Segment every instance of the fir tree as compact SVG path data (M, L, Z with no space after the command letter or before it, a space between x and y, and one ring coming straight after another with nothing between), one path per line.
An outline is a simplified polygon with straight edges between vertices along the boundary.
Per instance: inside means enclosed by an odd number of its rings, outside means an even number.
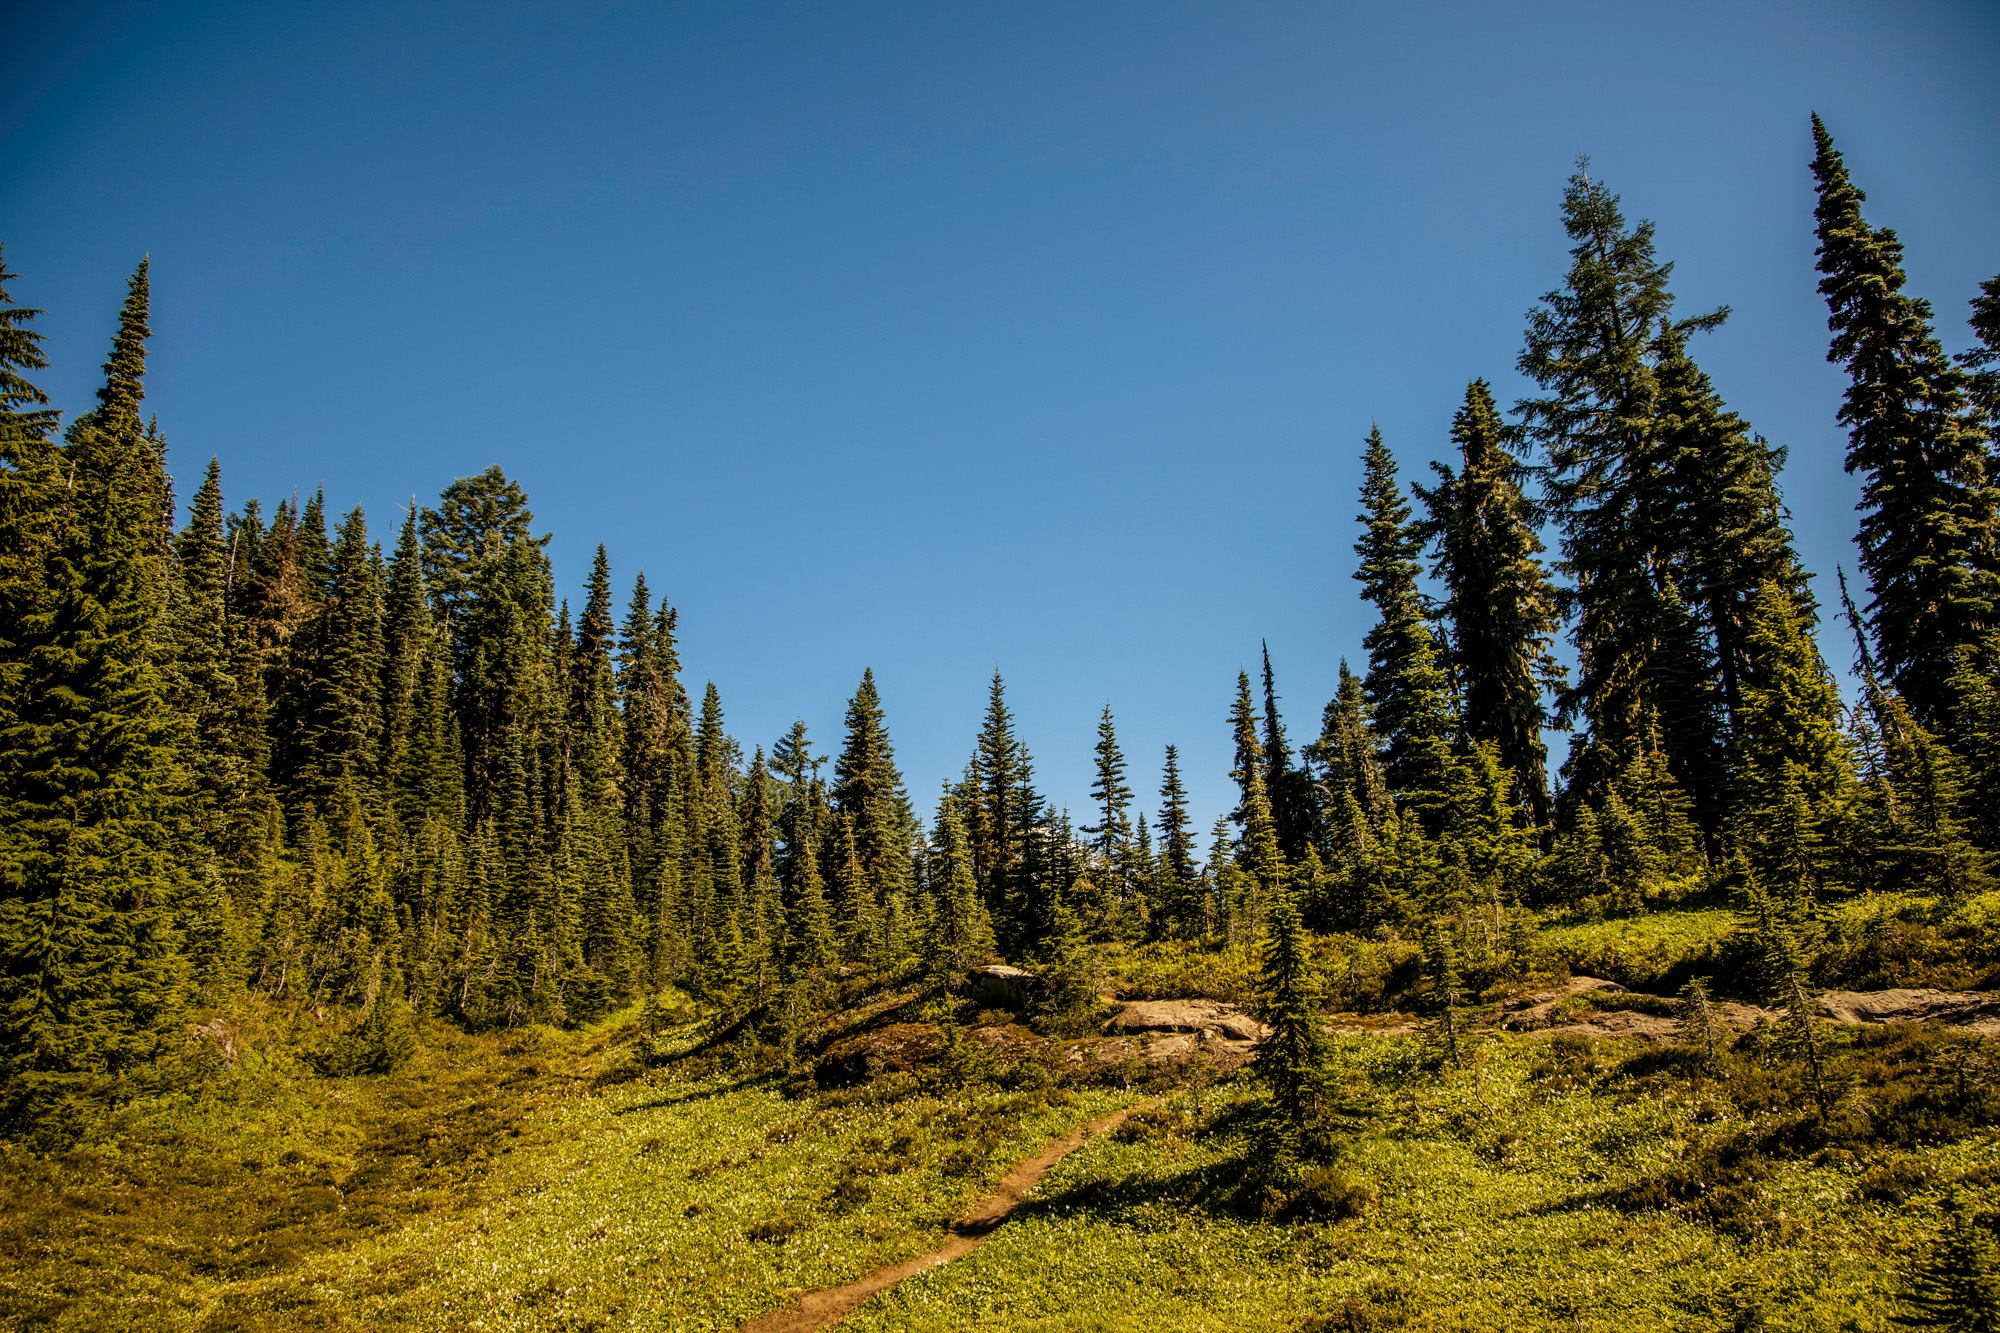
M1972 1216L1963 1198L1955 1192L1947 1197L1945 1223L1910 1271L1904 1311L1896 1316L1895 1323L1902 1328L1941 1330L1945 1333L2000 1333L2000 1247L1983 1221Z
M1082 828L1083 833L1095 835L1097 851L1108 872L1115 873L1131 830L1127 816L1134 794L1125 781L1126 763L1118 744L1111 709L1107 701L1098 725L1098 738L1094 752L1095 768L1091 794L1099 809L1099 823Z
M1463 1067L1466 1039L1464 1018L1460 1011L1464 1001L1455 945L1438 921L1434 919L1427 925L1423 939L1423 970L1429 989L1430 1014L1424 1025L1425 1040L1436 1060L1455 1069Z
M47 507L53 521L37 572L44 590L23 619L6 625L10 671L7 728L0 735L0 874L10 888L0 908L0 1113L38 1123L47 1134L74 1132L90 1108L165 1049L177 1026L188 982L173 918L184 894L180 871L166 853L178 799L165 675L159 662L165 609L158 536L163 477L141 424L149 289L146 264L133 276L96 410L73 424L61 456L62 489L22 497ZM18 436L35 428L15 419L8 426ZM30 467L22 490L45 477Z
M886 905L891 895L907 890L911 873L910 855L912 816L894 755L872 669L866 669L847 710L845 744L835 764L834 805L851 824L871 898L876 905Z
M1946 357L1932 332L1930 304L1905 293L1901 244L1892 230L1869 227L1860 210L1866 196L1852 182L1829 133L1815 114L1818 264L1833 334L1829 359L1847 365L1851 382L1838 418L1850 432L1846 471L1863 476L1860 564L1871 582L1869 619L1879 666L1928 727L1940 724L1955 654L1979 649L1995 622L1995 599L2000 593L2000 494L1992 482L1983 432L1968 410L1963 372Z
M1958 355L1956 359L1967 372L1967 395L1982 415L1989 444L2000 440L2000 275L1982 281L1979 296L1972 299L1973 314L1969 322L1980 345Z
M1267 643L1262 650L1263 726L1261 748L1265 766L1266 786L1280 849L1288 859L1299 860L1318 831L1319 819L1315 787L1310 772L1295 763L1278 704L1279 696Z
M1320 989L1309 936L1303 926L1293 894L1281 888L1271 899L1268 935L1264 945L1259 986L1264 998L1263 1015L1270 1031L1259 1044L1252 1068L1269 1089L1287 1129L1285 1146L1312 1150L1313 1140L1323 1132L1326 1109L1328 1044L1320 1009Z
M1518 404L1526 436L1547 456L1544 496L1563 538L1558 570L1570 577L1563 608L1573 616L1579 675L1558 698L1558 720L1567 725L1580 715L1588 721L1588 739L1574 745L1565 771L1572 793L1595 800L1653 725L1660 727L1672 764L1706 820L1720 815L1725 786L1716 764L1720 742L1715 665L1675 583L1688 555L1679 494L1663 437L1659 364L1668 341L1722 323L1726 308L1690 319L1672 320L1671 264L1658 261L1650 221L1627 227L1618 200L1580 164L1564 195L1564 223L1574 245L1564 287L1546 294L1529 319L1518 368L1545 392Z
M1421 530L1435 544L1433 571L1447 590L1442 612L1451 625L1450 666L1459 691L1465 730L1472 739L1496 744L1501 763L1514 773L1516 797L1531 824L1548 825L1550 806L1543 730L1547 722L1544 692L1561 686L1564 674L1550 653L1558 618L1556 592L1539 557L1544 547L1535 530L1539 516L1519 488L1520 464L1505 447L1506 433L1485 380L1475 379L1467 387L1464 403L1454 419L1451 437L1460 450L1460 470L1433 463L1441 481L1435 489L1416 488L1430 515Z
M1699 1053L1704 1064L1714 1068L1720 1055L1730 1045L1730 1033L1711 999L1706 984L1699 978L1691 978L1680 991L1677 1037L1680 1044Z
M1156 934L1200 935L1208 928L1201 906L1199 878L1187 798L1179 770L1177 748L1170 744L1165 747L1159 816L1159 853Z
M1394 458L1377 427L1371 430L1364 456L1365 474L1361 489L1363 535L1354 548L1361 561L1354 576L1363 586L1363 597L1377 608L1377 622L1364 639L1370 664L1362 685L1372 730L1380 745L1383 773L1392 792L1410 789L1425 741L1411 735L1409 710L1417 704L1406 675L1414 662L1418 639L1433 645L1416 582L1422 545L1421 531L1411 522L1412 509L1400 492Z

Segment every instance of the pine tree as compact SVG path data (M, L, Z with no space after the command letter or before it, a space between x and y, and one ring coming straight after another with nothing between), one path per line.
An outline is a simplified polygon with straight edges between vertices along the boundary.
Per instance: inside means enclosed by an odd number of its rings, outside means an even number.
M1833 337L1828 360L1846 363L1851 382L1838 417L1851 433L1845 469L1864 478L1859 539L1862 568L1871 582L1869 620L1880 668L1928 727L1941 724L1955 654L1979 650L1996 621L1995 599L2000 595L2000 490L1995 489L1982 430L1971 415L1963 373L1943 352L1932 332L1930 304L1905 293L1901 245L1893 230L1870 228L1860 210L1866 195L1854 186L1825 126L1815 114L1818 261Z
M2000 1333L2000 1246L1984 1223L1972 1215L1964 1199L1955 1192L1947 1198L1945 1223L1910 1272L1905 1309L1894 1321L1902 1328L1942 1330L1946 1333Z
M1429 998L1430 1014L1424 1025L1425 1041L1438 1061L1455 1069L1463 1067L1466 1039L1463 1015L1460 1011L1463 1005L1462 984L1454 942L1434 918L1427 926L1423 938L1423 968L1430 989Z
M1091 793L1099 809L1099 823L1082 828L1083 833L1095 835L1098 854L1107 873L1116 874L1131 828L1127 816L1134 794L1125 781L1126 763L1118 744L1111 709L1107 701L1098 725L1098 738L1095 749L1095 773Z
M885 907L892 895L906 891L911 875L910 855L912 816L894 755L872 669L866 669L847 710L845 746L835 764L834 804L851 826L872 903Z
M1326 1111L1328 1044L1320 1009L1320 989L1310 941L1291 891L1280 889L1270 900L1269 930L1264 944L1259 985L1264 997L1263 1017L1270 1030L1259 1044L1252 1068L1269 1089L1287 1128L1285 1148L1297 1147L1310 1151L1315 1138L1323 1132Z
M1170 744L1166 746L1158 818L1160 837L1158 906L1155 933L1197 936L1205 932L1208 926L1201 906L1199 878L1187 798L1179 770L1177 748Z
M1354 548L1361 562L1354 576L1363 586L1363 598L1375 606L1379 618L1364 640L1370 664L1362 685L1373 732L1380 746L1382 769L1390 791L1405 791L1413 785L1412 765L1423 762L1416 755L1425 742L1410 735L1408 710L1416 705L1406 673L1410 669L1419 639L1433 646L1416 582L1422 545L1421 531L1411 522L1412 509L1400 492L1394 458L1377 428L1371 430L1364 456L1365 475L1361 490L1363 535Z
M37 576L44 589L23 618L6 625L10 673L6 730L0 734L0 873L10 887L0 909L0 1113L59 1139L80 1127L91 1105L128 1086L117 1082L152 1061L175 1037L188 981L173 918L184 897L181 872L167 854L178 801L167 684L160 660L165 616L158 527L163 498L158 458L141 424L149 290L144 262L131 281L97 409L72 424L60 461L63 489L34 494L37 482L54 478L31 466L20 480L29 500L45 507L51 520ZM33 422L15 418L9 444L33 459Z
M1572 580L1562 599L1573 619L1579 674L1558 699L1558 721L1588 720L1588 736L1574 745L1565 770L1571 795L1596 799L1652 727L1659 726L1672 763L1706 820L1719 818L1725 790L1715 762L1720 743L1715 665L1675 583L1688 558L1683 507L1662 436L1660 363L1673 339L1721 324L1727 308L1689 319L1672 320L1671 264L1658 261L1650 221L1627 227L1616 196L1588 176L1587 160L1570 179L1563 203L1565 228L1574 242L1564 288L1549 292L1530 315L1518 366L1545 394L1519 403L1525 434L1547 456L1544 496L1563 538L1558 569Z
M1442 612L1451 625L1450 668L1461 698L1464 727L1472 739L1496 744L1501 763L1514 773L1517 800L1532 825L1547 826L1551 811L1542 732L1548 720L1543 694L1562 685L1563 671L1550 652L1559 619L1556 593L1540 558L1544 546L1535 531L1539 516L1519 488L1520 464L1505 447L1506 433L1485 380L1476 378L1467 387L1464 403L1454 419L1451 437L1460 450L1460 470L1433 463L1441 481L1434 489L1416 488L1430 515L1421 530L1435 546L1433 571L1447 590Z

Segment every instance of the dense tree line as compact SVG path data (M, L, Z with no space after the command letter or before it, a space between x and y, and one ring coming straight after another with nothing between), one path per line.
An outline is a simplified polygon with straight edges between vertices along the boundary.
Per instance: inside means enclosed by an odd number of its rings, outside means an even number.
M1077 825L1039 790L998 672L965 768L924 813L904 786L874 675L861 673L834 753L820 754L804 723L749 753L728 733L720 691L683 682L676 611L638 575L622 600L601 546L575 611L559 593L524 491L494 467L379 528L314 496L229 507L213 462L181 514L162 433L144 409L149 271L133 274L96 406L64 425L29 377L45 367L30 308L0 307L0 1109L15 1124L73 1117L166 1071L195 1011L249 990L333 1016L352 1067L393 1058L413 1012L473 1026L588 1022L673 987L793 1035L842 970L915 966L947 979L988 956L1066 967L1090 941L1180 940L1265 950L1283 1051L1305 1062L1272 1075L1295 1104L1313 1103L1310 931L1392 931L1423 939L1455 1059L1453 919L1504 930L1524 909L1592 903L1616 909L1727 882L1766 923L1771 986L1808 968L1817 896L1834 889L1914 884L1957 902L1982 885L2000 806L2000 687L1994 638L2000 515L1990 453L2000 416L2000 277L1973 300L1975 351L1945 356L1927 303L1907 295L1895 233L1869 227L1838 151L1816 119L1819 258L1833 344L1853 384L1839 412L1864 493L1859 538L1867 604L1847 607L1862 698L1846 709L1818 644L1827 623L1795 551L1778 483L1786 456L1727 408L1692 350L1729 312L1679 316L1650 223L1628 224L1614 194L1580 167L1562 199L1572 266L1529 315L1518 367L1538 391L1503 412L1484 378L1469 381L1433 482L1409 486L1379 429L1366 438L1355 579L1377 618L1309 739L1292 741L1268 650L1229 708L1237 800L1200 856L1176 749L1165 749L1155 803L1126 760L1108 704L1098 727L1088 823ZM1551 729L1571 732L1558 782L1547 771ZM1566 627L1576 654L1573 676L1556 653Z

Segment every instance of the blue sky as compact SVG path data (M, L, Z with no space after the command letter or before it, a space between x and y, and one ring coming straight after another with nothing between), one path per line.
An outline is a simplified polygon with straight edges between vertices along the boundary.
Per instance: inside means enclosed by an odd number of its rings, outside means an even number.
M1904 237L1913 289L1936 302L1947 347L1966 345L1965 302L2000 266L2000 8L1986 3L1390 4L378 4L46 5L13 17L0 96L0 231L17 301L47 308L48 388L65 409L88 405L128 271L143 253L154 260L152 396L185 490L216 454L231 503L319 486L388 535L399 506L496 461L525 484L571 596L603 540L622 591L639 568L680 607L690 684L712 678L746 748L804 716L826 748L863 666L875 668L906 777L921 805L964 763L997 664L1048 793L1083 812L1096 714L1108 699L1149 808L1163 743L1179 743L1203 820L1228 803L1226 713L1236 674L1269 638L1294 739L1304 740L1370 620L1350 581L1359 445L1373 420L1420 478L1471 375L1512 401L1523 314L1563 271L1559 194L1577 153L1658 231L1685 312L1729 303L1735 315L1695 350L1732 406L1792 455L1784 484L1810 568L1851 567L1854 518L1812 261L1809 109L1824 115L1869 197L1869 218Z

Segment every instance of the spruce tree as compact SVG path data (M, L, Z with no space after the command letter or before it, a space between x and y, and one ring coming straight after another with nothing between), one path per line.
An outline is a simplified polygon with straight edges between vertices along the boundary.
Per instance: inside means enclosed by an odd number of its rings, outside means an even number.
M1094 778L1090 793L1099 808L1098 824L1082 828L1082 832L1095 835L1097 851L1107 874L1116 874L1131 828L1127 816L1134 794L1125 781L1126 763L1118 744L1111 708L1107 701L1098 725L1098 737L1094 752Z
M149 289L144 262L132 278L96 410L73 423L60 460L62 487L23 497L44 507L51 522L38 572L44 590L25 618L6 626L11 674L5 732L0 734L0 873L10 888L0 910L0 1113L58 1140L80 1129L94 1104L129 1086L120 1083L175 1042L188 985L174 918L185 893L181 871L168 854L180 794L172 746L174 726L161 659L166 627L158 527L163 499L159 462L141 424ZM30 468L21 489L55 477ZM36 428L16 418L8 426L19 437Z
M1362 685L1372 730L1380 746L1382 770L1392 792L1410 788L1422 741L1410 735L1408 710L1415 705L1406 672L1411 668L1418 639L1433 644L1416 581L1423 536L1411 520L1412 508L1400 492L1394 456L1375 427L1368 436L1361 493L1363 535L1354 548L1361 561L1354 576L1362 585L1364 598L1376 607L1377 622L1364 639L1370 664Z
M1671 761L1707 821L1718 819L1724 798L1715 663L1677 585L1687 560L1687 533L1663 434L1659 366L1668 340L1723 323L1727 308L1689 319L1672 319L1671 264L1657 260L1652 223L1626 224L1617 196L1589 177L1586 160L1571 177L1563 199L1564 226L1574 243L1564 287L1547 293L1529 318L1518 368L1544 391L1519 403L1524 433L1546 455L1544 494L1562 538L1558 570L1571 580L1562 598L1573 619L1579 674L1558 699L1558 720L1566 725L1583 716L1589 727L1564 768L1572 795L1596 799L1653 726L1660 726Z
M1973 1216L1964 1199L1955 1192L1947 1196L1945 1223L1910 1270L1904 1309L1894 1319L1901 1328L1939 1330L1943 1333L2000 1333L2000 1248L1984 1221Z
M1433 463L1440 480L1436 488L1416 488L1429 513L1421 531L1434 545L1433 571L1447 590L1442 610L1451 627L1449 664L1460 695L1463 723L1469 738L1497 745L1501 763L1514 774L1516 798L1529 822L1539 827L1549 824L1550 800L1542 732L1548 721L1544 693L1561 686L1564 674L1550 653L1558 622L1557 595L1540 558L1544 546L1536 532L1539 516L1520 488L1521 466L1505 446L1507 434L1484 379L1470 382L1450 435L1460 452L1459 470Z
M1983 431L1969 408L1963 371L1945 356L1932 331L1930 304L1906 293L1901 244L1891 229L1869 227L1860 210L1866 196L1852 182L1824 124L1814 115L1817 254L1833 337L1828 359L1846 364L1851 382L1837 419L1850 430L1846 470L1863 478L1860 563L1870 582L1869 622L1879 667L1927 727L1942 724L1954 658L1961 651L1978 652L1996 622L1996 597L2000 597L2000 490L1996 490Z
M911 873L910 847L913 819L894 755L872 669L865 670L846 714L847 733L843 749L835 764L834 802L837 809L850 822L871 898L876 905L886 905L891 895L907 890Z
M1269 1089L1285 1127L1280 1156L1296 1151L1313 1152L1326 1116L1328 1043L1320 1008L1320 988L1310 938L1303 925L1294 896L1288 889L1279 889L1270 900L1269 929L1263 948L1259 986L1263 996L1263 1017L1270 1030L1258 1045L1252 1068Z

